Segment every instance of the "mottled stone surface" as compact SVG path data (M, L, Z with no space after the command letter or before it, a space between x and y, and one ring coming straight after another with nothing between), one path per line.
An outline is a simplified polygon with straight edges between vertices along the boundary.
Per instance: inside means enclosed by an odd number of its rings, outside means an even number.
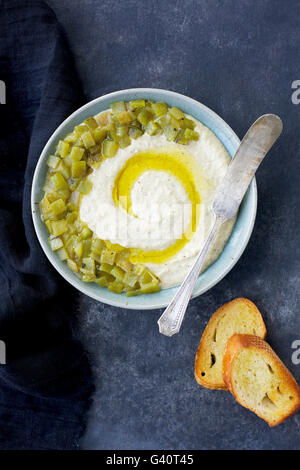
M291 103L292 81L300 80L299 57L300 30L299 25L300 5L298 1L266 0L233 0L163 1L113 0L49 0L66 32L88 100L113 90L144 86L175 90L201 101L222 116L241 137L259 115L268 112L278 113L284 121L284 133L260 169L257 176L259 199L257 221L249 244L242 258L226 278L206 294L191 302L181 333L171 339L160 336L156 323L160 311L136 312L109 307L83 296L78 297L78 313L80 320L80 334L90 353L95 375L96 391L87 430L82 442L82 448L99 449L160 449L225 449L300 448L300 414L272 430L253 414L236 404L230 393L204 390L197 386L193 376L194 354L208 318L221 304L237 296L246 296L255 301L262 312L268 327L268 340L300 382L300 365L292 364L292 342L300 337L299 279L300 107Z

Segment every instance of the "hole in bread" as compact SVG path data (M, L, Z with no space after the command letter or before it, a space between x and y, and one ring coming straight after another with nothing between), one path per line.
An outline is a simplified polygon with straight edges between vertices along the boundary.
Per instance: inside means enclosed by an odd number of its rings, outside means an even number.
M213 337L213 341L216 342L217 330L218 329L215 329Z
M262 404L265 408L270 409L272 409L277 408L277 407L274 402L270 399L267 393L266 393L263 399L262 400Z
M277 390L279 394L283 394L282 393L279 386L277 386Z
M292 400L295 398L293 396L289 396L289 399Z
M269 370L273 375L274 373L274 372L270 364L267 364Z
M214 354L212 352L211 354L211 366L209 367L213 367L216 362L216 358Z
M201 372L201 376L204 377L205 376L205 372Z

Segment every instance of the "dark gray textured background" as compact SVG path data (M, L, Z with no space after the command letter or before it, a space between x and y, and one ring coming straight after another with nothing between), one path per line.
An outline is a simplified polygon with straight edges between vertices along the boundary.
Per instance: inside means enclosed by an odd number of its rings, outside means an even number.
M271 429L253 414L239 406L228 392L204 390L197 385L193 377L194 355L206 322L219 306L237 296L246 296L256 302L266 321L269 341L300 382L300 365L293 365L291 343L300 338L299 267L300 106L291 104L291 83L300 78L300 3L296 0L180 0L119 0L48 0L65 30L87 98L91 99L113 90L145 86L174 90L199 100L221 115L241 137L259 115L268 112L279 113L284 123L284 133L257 174L259 198L257 220L251 240L242 258L224 280L206 294L191 302L181 333L171 339L159 335L156 322L160 311L137 312L110 307L83 296L79 297L80 334L91 355L96 381L96 393L82 447L93 449L225 449L300 448L300 413L277 428Z

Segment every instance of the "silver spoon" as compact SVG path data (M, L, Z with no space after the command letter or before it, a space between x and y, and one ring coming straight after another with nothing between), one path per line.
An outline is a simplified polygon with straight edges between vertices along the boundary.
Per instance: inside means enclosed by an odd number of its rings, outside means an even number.
M172 336L179 331L193 290L210 247L216 237L221 226L225 221L233 218L237 212L247 189L257 169L269 150L282 132L282 121L278 116L271 114L266 114L257 119L247 132L229 166L224 178L219 187L216 194L211 208L214 215L214 223L201 252L199 254L193 266L172 300L158 321L159 332L167 336Z

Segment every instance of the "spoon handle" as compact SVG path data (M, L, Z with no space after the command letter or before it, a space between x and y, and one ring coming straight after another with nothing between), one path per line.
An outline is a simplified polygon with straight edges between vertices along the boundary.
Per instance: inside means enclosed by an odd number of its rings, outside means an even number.
M158 321L159 329L160 333L170 337L179 332L186 310L188 304L194 288L195 284L207 255L209 248L215 239L220 228L224 221L223 217L215 217L214 222L211 230L202 249L197 258L192 268L174 297Z

